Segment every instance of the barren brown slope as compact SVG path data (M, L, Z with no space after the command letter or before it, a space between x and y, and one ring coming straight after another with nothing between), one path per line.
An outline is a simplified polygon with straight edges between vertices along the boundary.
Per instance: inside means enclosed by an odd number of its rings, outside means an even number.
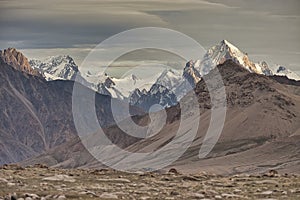
M195 90L199 100L199 105L202 111L200 125L197 136L188 151L173 165L184 172L194 172L204 170L219 173L257 172L264 171L270 168L277 168L284 171L300 172L299 163L300 142L299 138L300 122L300 89L297 82L282 81L278 81L274 78L264 76L250 73L231 61L227 61L222 65L218 67L226 87L228 109L225 124L220 138L217 144L207 158L200 160L198 154L210 120L210 98L203 80L199 82ZM70 167L74 166L91 167L101 167L101 164L97 162L86 152L82 152L83 148L77 141L67 144L69 150L66 157L62 160L55 157L58 151L66 146L62 146L25 163L27 164L37 162L47 162L51 159L51 164L57 166ZM147 140L142 140L126 148L132 152L140 151L151 151L156 149L167 143L176 133L179 123L178 119L180 112L178 106L170 108L167 112L169 116L168 123L160 133ZM207 76L213 76L213 71Z
M285 171L300 172L299 162L300 142L299 138L300 122L300 88L297 82L293 82L285 81L290 84L282 84L282 78L279 82L274 78L267 77L262 75L252 74L230 61L228 61L219 67L219 70L222 75L224 83L226 87L228 109L224 128L217 144L209 155L204 159L200 160L198 156L201 145L210 121L209 96L204 82L202 81L197 85L196 92L198 94L200 107L203 109L198 134L193 144L188 150L173 166L187 172L196 172L199 170L205 170L220 173L258 172L274 168ZM150 151L160 147L160 145L172 138L175 132L170 131L173 126L176 126L176 122L172 125L166 127L166 131L156 136L154 145L147 139L128 148L133 151ZM214 76L214 71L207 76Z
M72 115L72 93L74 82L70 81L57 81L47 82L44 78L30 74L27 69L23 71L21 65L17 70L15 66L11 66L5 61L0 58L0 164L18 162L27 158L38 155L47 150L71 140L76 134L75 128ZM110 125L114 123L110 107L112 99L108 96L96 94L96 108L99 121L101 125L106 126ZM82 89L93 92L83 86Z

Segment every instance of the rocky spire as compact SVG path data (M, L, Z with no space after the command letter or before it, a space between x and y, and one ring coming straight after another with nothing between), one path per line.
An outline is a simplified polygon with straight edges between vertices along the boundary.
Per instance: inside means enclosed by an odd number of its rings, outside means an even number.
M36 70L31 67L28 60L22 53L18 51L14 48L7 48L9 49L0 50L0 56L3 61L4 62L9 65L13 67L15 69L19 71L21 71L31 75L38 76L42 77L42 75Z

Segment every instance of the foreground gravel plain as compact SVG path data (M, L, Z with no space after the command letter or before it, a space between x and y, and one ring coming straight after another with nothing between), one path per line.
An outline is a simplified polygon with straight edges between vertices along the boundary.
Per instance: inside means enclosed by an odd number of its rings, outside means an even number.
M0 200L7 200L27 200L38 199L42 200L51 199L137 199L145 200L149 199L266 199L300 199L300 176L291 174L277 174L277 172L272 170L268 174L250 175L244 174L240 175L222 176L201 172L189 175L179 173L175 168L167 172L145 172L127 173L104 169L100 170L90 169L63 169L49 168L43 165L37 165L24 168L16 165L3 165L0 170Z

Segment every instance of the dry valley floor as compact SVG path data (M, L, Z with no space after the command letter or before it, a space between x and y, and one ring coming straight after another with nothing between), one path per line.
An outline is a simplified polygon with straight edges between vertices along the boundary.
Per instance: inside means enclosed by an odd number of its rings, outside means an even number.
M79 169L61 169L51 168L41 165L37 165L33 167L20 167L16 165L5 165L0 170L0 199L17 199L21 200L44 199L139 199L223 199L300 199L300 176L291 174L279 174L275 171L271 171L267 174L253 175L246 175L220 176L201 172L189 175L179 173L174 169L169 172L144 172L128 173L111 170Z

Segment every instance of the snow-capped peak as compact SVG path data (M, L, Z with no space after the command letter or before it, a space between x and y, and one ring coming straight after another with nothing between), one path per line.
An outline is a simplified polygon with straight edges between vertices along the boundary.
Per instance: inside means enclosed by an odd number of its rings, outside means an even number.
M44 73L45 76L47 80L54 80L58 79L69 80L74 80L76 76L77 73L79 72L78 67L73 59L73 58L68 55L59 55L57 56L53 56L45 58L47 59L41 60L30 60L29 62L32 67Z
M237 52L239 54L245 54L234 45L227 40L226 41L225 39L221 41L221 44L226 46L232 50L233 51Z
M155 83L157 85L161 85L167 88L172 88L176 85L178 84L181 79L182 76L181 75L178 71L171 69L165 69L162 73L157 79Z
M206 74L216 66L223 63L227 60L232 60L243 67L251 72L257 73L260 74L271 75L271 71L268 67L268 66L264 61L263 64L259 63L255 63L251 61L250 60L247 54L239 49L234 45L228 41L223 39L220 43L210 48L204 56L204 57L201 63L201 71L200 69L201 75L202 75Z
M208 50L207 54L212 56L211 57L212 61L216 64L221 64L226 61L226 60L231 59L239 63L239 64L243 64L244 62L244 57L247 56L245 53L240 50L235 46L226 40L222 40L219 45L214 46Z

